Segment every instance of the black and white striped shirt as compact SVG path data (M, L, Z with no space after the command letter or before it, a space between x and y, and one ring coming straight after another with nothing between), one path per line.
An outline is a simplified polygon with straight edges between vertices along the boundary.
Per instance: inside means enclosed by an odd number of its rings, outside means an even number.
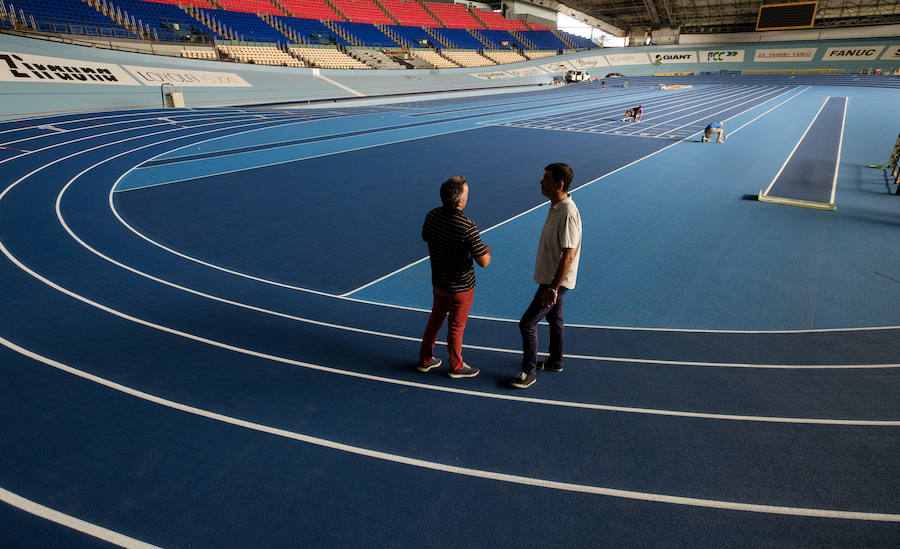
M430 211L426 216L422 231L422 239L428 243L432 272L432 282L434 287L452 293L467 291L475 286L473 258L483 256L488 249L481 239L476 224L458 210L449 210L439 207Z

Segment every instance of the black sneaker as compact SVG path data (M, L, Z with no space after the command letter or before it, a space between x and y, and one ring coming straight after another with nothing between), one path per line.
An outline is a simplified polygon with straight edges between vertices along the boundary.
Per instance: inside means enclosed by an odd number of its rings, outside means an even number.
M536 382L536 376L533 374L527 374L524 372L520 372L520 374L515 378L510 383L512 387L521 389L528 388Z
M479 374L480 370L465 363L462 368L458 370L450 370L447 375L451 378L455 379L462 378L468 378L477 376Z
M537 364L537 370L556 372L563 372L563 364L556 364L549 362L549 359L544 359Z
M426 373L435 368L440 367L443 361L439 358L433 357L428 364L424 365L418 365L417 370L423 373Z

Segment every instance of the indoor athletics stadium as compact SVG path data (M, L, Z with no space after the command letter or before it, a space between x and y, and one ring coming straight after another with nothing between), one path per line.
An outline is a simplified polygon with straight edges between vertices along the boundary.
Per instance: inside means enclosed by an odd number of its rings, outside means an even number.
M880 0L827 0L780 3L738 0L0 0L0 548L196 547L585 548L897 548L900 536L900 2Z

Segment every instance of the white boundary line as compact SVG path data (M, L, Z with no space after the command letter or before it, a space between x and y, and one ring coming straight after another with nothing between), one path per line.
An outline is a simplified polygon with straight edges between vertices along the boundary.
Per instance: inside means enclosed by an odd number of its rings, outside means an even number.
M814 117L795 145L793 149L766 189L762 194L767 195L785 167L786 167L793 155L799 147L809 130L813 125L827 103L829 99L827 96L825 100L822 104Z
M30 351L0 337L0 344L22 355L59 370L128 395L165 407L231 425L331 449L390 462L443 472L516 484L636 500L700 507L771 514L840 519L894 522L900 522L900 514L877 513L753 504L728 501L694 498L608 488L598 486L570 483L469 468L418 459L346 444L253 422L191 406L137 390L88 373Z
M0 500L10 505L30 514L83 533L121 547L137 549L158 549L156 546L77 518L37 503L0 487Z
M728 133L728 137L736 133L745 127L754 122L758 119L788 102L805 92L811 88L811 86L806 86L804 89L766 111L732 131Z
M832 186L829 203L834 205L836 189L840 165L842 146L846 117L849 101L849 96L844 98L844 107L842 117L842 122L839 140L834 176Z

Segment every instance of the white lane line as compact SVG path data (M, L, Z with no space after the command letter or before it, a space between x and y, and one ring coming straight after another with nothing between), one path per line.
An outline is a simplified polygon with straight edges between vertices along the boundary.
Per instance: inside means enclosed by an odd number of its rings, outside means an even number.
M793 156L807 134L824 108L827 103L829 98L826 97L825 101L822 104L814 117L795 145L791 152L766 189L762 194L767 195Z
M37 503L0 487L0 500L10 505L28 513L107 542L121 547L137 549L158 549L156 546L77 518Z
M835 170L830 197L829 203L834 204L835 195L841 156L842 146L845 126L846 116L849 101L849 97L844 97L844 107L842 117L842 123L839 140L836 162Z
M30 351L0 337L0 344L20 354L59 370L131 396L165 407L231 425L348 453L431 470L510 483L635 500L649 501L681 505L772 514L856 520L900 522L900 514L878 513L827 509L792 507L684 497L653 493L608 488L593 485L577 484L469 468L413 458L351 445L249 421L199 408L159 397L88 373Z
M161 244L140 232L123 219L115 207L113 196L115 189L123 178L146 162L180 149L220 139L216 138L200 141L161 153L132 167L118 178L110 190L109 201L110 210L121 224L134 234L149 243L171 254L215 270L250 280L290 290L303 292L324 297L375 306L430 314L430 309L411 307L355 298L350 295L426 260L428 255L363 286L341 295L283 283L247 274L198 259ZM867 331L893 329L900 329L900 325L865 327L781 330L734 330L644 327L567 323L568 327L577 328L634 331L724 334L794 334L840 332ZM481 234L501 226L550 203L546 201L484 230ZM481 320L511 323L519 323L518 319L504 318L470 314L469 318ZM573 192L664 150L664 148L574 189ZM266 127L239 133L246 133L265 130ZM692 137L693 133L670 146Z
M740 131L742 129L747 126L774 110L795 98L805 92L811 88L811 86L807 86L799 92L793 95L787 99L765 111L751 120L740 126L736 129L727 133L729 137Z

